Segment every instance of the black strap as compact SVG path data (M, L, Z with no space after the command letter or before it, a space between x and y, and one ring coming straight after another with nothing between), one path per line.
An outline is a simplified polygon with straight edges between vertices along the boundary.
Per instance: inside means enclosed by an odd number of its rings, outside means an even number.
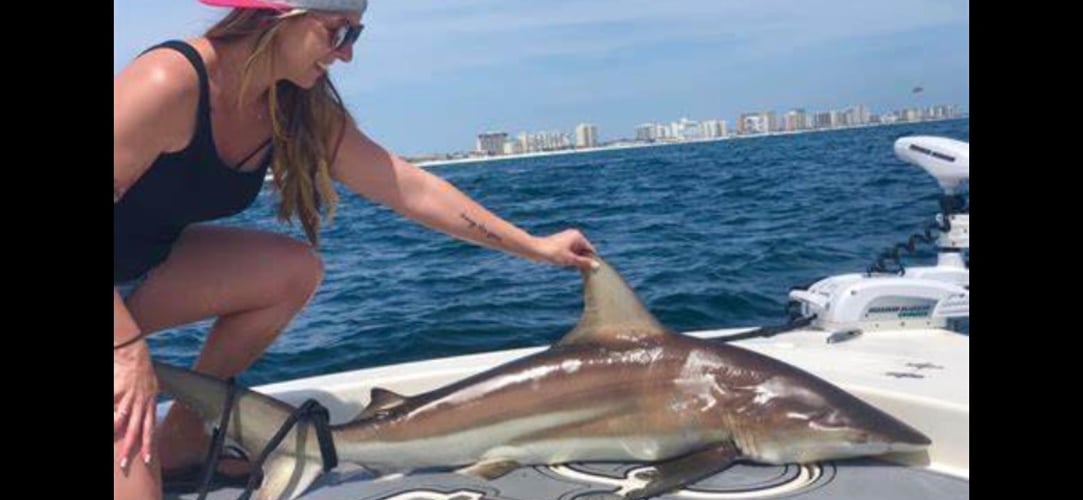
M179 40L170 40L154 46L143 52L144 53L160 48L167 48L175 50L181 53L192 65L197 73L200 87L200 92L197 117L200 122L198 129L207 130L211 130L209 126L210 115L209 98L209 80L204 62L196 49L186 42Z
M271 139L269 138L262 143L253 151L243 159L236 164L234 168L236 170L241 170L247 162L271 143Z
M270 455L279 445L293 427L303 420L309 420L315 427L320 448L324 473L336 467L338 463L337 453L329 430L329 410L314 399L308 399L289 416L252 464L252 471L262 471L262 466ZM248 500L262 479L261 475L252 474L244 491L237 500Z
M123 342L119 344L114 345L114 351L121 349L130 345L142 339L146 336L148 332L141 332L130 339Z
M294 426L303 421L310 421L315 428L320 447L323 471L327 472L338 466L337 452L330 431L328 409L314 399L308 399L290 415L260 453L255 461L251 462L251 473L245 489L237 499L247 500L263 480L262 467L269 456L279 445ZM223 448L237 391L236 378L227 379L227 390L221 417L218 426L214 431L211 443L208 450L203 471L201 477L198 500L205 500Z
M715 338L717 342L731 342L753 338L768 337L805 327L811 323L817 316L813 315L809 317L794 318L789 323L782 325L762 327L748 332Z
M225 437L231 415L236 393L236 382L234 377L230 377L227 381L227 391L220 421L214 432L204 463L204 467L201 477L197 500L204 500L209 490L211 481L216 470L219 458L225 443Z
M160 48L168 48L178 51L191 63L198 75L200 90L197 112L197 125L195 129L195 136L191 139L194 145L198 140L205 146L209 146L210 150L214 150L213 140L210 136L211 127L210 121L209 80L205 65L197 50L188 43L181 40L169 40L147 49L144 53Z
M209 79L204 61L195 48L183 40L171 40L159 44L145 50L141 55L159 48L168 48L178 51L191 63L198 75L200 90L197 112L197 125L195 133L198 137L193 137L193 144L196 140L200 141L212 151L217 151L217 147L213 143L213 138L210 134L211 126ZM241 170L249 160L271 143L270 137L242 160L235 165L229 166L235 170Z

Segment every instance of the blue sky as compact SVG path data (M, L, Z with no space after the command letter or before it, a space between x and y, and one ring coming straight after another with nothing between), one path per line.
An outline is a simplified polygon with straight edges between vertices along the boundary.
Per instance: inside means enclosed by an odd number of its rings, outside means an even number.
M572 133L577 123L596 123L601 141L634 136L634 126L646 122L668 122L681 118L726 120L731 128L739 113L772 109L780 113L797 106L814 112L865 103L875 114L910 106L957 104L969 111L969 0L370 0L353 63L335 65L331 76L365 132L394 151L404 155L470 150L479 131L501 130L514 134L524 131L561 130ZM165 39L197 36L227 11L190 0L114 0L114 75L143 49ZM918 84L925 90L918 95L910 92Z

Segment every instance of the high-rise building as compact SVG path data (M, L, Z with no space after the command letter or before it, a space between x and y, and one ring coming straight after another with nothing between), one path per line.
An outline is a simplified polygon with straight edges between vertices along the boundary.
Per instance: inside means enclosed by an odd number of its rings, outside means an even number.
M764 124L766 128L765 132L776 132L782 130L781 124L778 119L777 114L773 111L767 111L763 113L762 118Z
M667 125L657 124L654 130L654 138L657 140L665 140L672 139L673 137L671 128Z
M836 126L857 126L869 123L870 119L870 114L867 108L863 105L858 105L846 109L838 114L837 119Z
M503 146L503 153L506 155L514 155L519 154L523 152L520 142L514 139L507 139Z
M588 148L597 146L597 126L590 124L581 124L576 127L576 142L575 144L577 148Z
M519 141L523 152L529 152L550 151L570 148L572 144L567 134L563 132L555 131L545 131L534 133L521 133L519 136Z
M695 140L700 138L702 135L701 124L697 121L682 117L679 121L673 122L671 124L672 134L676 138L683 141Z
M830 128L833 126L833 112L821 112L815 114L815 128L819 129Z
M855 108L856 125L864 125L870 123L871 119L871 114L869 110L866 106L862 105L857 105Z
M787 112L784 119L784 131L799 131L808 128L806 125L806 114L804 109L798 108Z
M768 131L766 118L766 114L761 112L745 113L740 115L738 122L738 133L741 135L762 134Z
M653 141L657 138L655 134L655 124L651 123L647 123L639 125L635 129L635 133L636 141L647 142Z
M723 120L708 120L701 122L701 127L704 138L720 138L726 136L726 122Z
M478 134L477 138L475 151L490 156L503 154L504 149L504 144L507 138L508 134L504 132L485 132L487 133Z
M849 108L839 112L837 125L844 127L854 125L855 121L853 108Z

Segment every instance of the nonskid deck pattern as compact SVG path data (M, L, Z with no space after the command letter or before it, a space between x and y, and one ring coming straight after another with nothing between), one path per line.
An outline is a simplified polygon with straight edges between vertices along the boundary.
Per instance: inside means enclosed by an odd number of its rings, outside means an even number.
M613 494L623 486L634 487L638 482L635 477L650 467L646 464L593 463L559 466L523 467L491 482L450 472L421 472L401 477L376 480L363 469L345 466L322 477L300 498L314 500L606 500L621 498ZM871 459L859 459L801 466L797 465L774 466L751 464L738 464L721 473L696 483L685 489L658 497L658 499L696 499L713 500L779 498L806 500L838 500L875 498L885 500L927 498L949 500L969 498L969 481L922 469L910 468ZM216 500L236 499L241 489L226 488L212 492L207 498ZM194 500L196 494L165 497Z

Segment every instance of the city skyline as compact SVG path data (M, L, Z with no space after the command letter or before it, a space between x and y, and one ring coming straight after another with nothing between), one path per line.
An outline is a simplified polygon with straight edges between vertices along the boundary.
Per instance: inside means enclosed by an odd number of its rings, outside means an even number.
M952 103L969 110L969 3L964 0L869 0L865 2L773 0L686 0L676 3L618 0L532 2L485 0L388 2L373 0L365 17L366 28L350 64L337 63L330 74L365 133L402 155L461 150L482 130L563 130L580 122L596 125L599 143L629 135L636 125L666 116L727 117L733 129L733 118L747 110L804 107L808 109L843 108L859 101L876 110ZM191 0L144 1L114 0L114 75L143 49L166 39L197 36L226 12Z
M599 142L597 125L583 123L576 125L574 135L558 130L513 133L490 130L477 134L473 147L444 152L437 152L407 157L412 160L425 162L480 157L502 156L576 149L587 149L632 143L655 142L677 142L761 135L773 133L826 130L856 126L910 122L961 117L968 114L956 104L940 104L922 108L912 107L876 113L862 103L842 109L808 111L805 107L790 109L781 115L773 109L741 113L731 126L728 120L719 118L691 119L685 117L669 122L648 122L636 126L631 137L623 135L609 141ZM916 88L911 91L919 94L923 89Z
M629 141L619 140L593 147L583 148L570 147L556 150L529 152L518 151L499 155L480 155L476 152L459 152L443 154L433 154L414 157L407 156L406 159L422 167L430 167L453 164L479 163L494 160L510 160L540 156L601 152L609 150L617 150L648 147L661 147L714 141L752 139L772 136L811 133L827 133L850 130L855 128L904 125L935 121L969 120L969 113L960 111L956 106L948 106L955 114L944 116L926 116L921 110L913 109L901 116L886 122L875 121L863 124L845 125L740 135L736 134L715 137L672 140L633 140Z

